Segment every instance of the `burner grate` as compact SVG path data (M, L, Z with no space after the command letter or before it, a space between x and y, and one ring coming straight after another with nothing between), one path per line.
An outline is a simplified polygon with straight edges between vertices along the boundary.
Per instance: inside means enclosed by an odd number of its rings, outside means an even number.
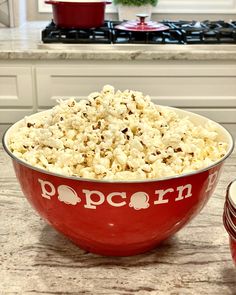
M217 21L212 21L206 20L202 22L196 21L182 21L184 20L177 21L165 20L160 23L162 23L170 28L169 30L161 32L134 32L122 31L115 28L115 26L121 23L120 21L105 21L102 27L90 29L73 29L58 28L53 21L42 31L42 41L45 43L59 43L98 44L168 44L236 44L236 21L226 22L221 20Z
M110 44L112 39L111 32L108 22L105 22L103 27L96 28L92 29L68 29L60 28L56 27L56 26L53 21L42 31L42 39L44 43L93 43Z

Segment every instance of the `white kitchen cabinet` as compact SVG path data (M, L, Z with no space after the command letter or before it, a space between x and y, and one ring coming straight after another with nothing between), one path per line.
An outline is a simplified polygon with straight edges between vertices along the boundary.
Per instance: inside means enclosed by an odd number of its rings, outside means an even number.
M236 107L236 65L229 67L206 66L190 65L186 66L178 65L164 65L158 66L154 65L127 65L95 66L61 67L36 67L37 94L39 107L47 107L55 104L55 100L59 98L65 99L72 97L85 98L90 92L100 90L104 84L109 84L114 85L116 89L132 89L139 90L150 95L155 102L161 104L182 107L222 107L226 108L231 107Z
M25 116L32 114L34 109L35 101L33 86L34 85L33 80L32 67L28 65L22 66L12 64L8 66L5 64L0 67L0 124L8 124L13 123L21 119Z
M179 107L207 116L212 119L222 123L236 123L236 65L226 64L203 64L199 63L191 64L175 63L177 64L163 64L157 65L152 63L148 64L123 64L105 65L99 64L64 67L53 66L49 67L45 66L40 66L36 68L36 79L38 103L38 108L46 108L55 105L57 99L66 99L70 97L83 98L93 91L98 91L106 84L111 84L117 89L132 89L139 90L150 95L155 103L170 106Z
M178 107L198 113L208 117L221 123L236 124L236 63L224 62L200 62L178 61L171 62L165 61L154 62L150 61L137 62L133 63L127 62L117 62L113 61L105 62L98 61L94 62L71 61L61 62L57 61L49 62L41 61L34 63L28 62L26 63L22 62L15 65L14 61L0 65L0 124L11 123L38 110L45 109L55 105L58 98L65 99L70 97L83 98L87 96L90 92L99 91L106 84L111 84L117 89L134 89L150 95L155 103L169 106Z
M30 66L26 67L21 66L17 67L17 66L8 67L0 67L0 108L15 107L31 107L33 104L33 94L32 71Z

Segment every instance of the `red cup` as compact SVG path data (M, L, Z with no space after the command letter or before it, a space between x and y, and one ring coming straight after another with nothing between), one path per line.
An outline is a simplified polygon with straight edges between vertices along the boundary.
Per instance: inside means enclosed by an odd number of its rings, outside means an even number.
M94 180L82 178L65 176L34 167L30 165L13 155L8 146L9 139L24 121L23 120L13 125L5 134L3 138L3 146L13 161L15 172L24 194L32 206L47 222L82 248L88 251L104 255L125 256L139 254L154 248L162 241L174 234L200 212L211 196L218 182L223 165L223 163L233 150L234 142L232 137L225 128L218 124L219 136L228 143L227 153L223 158L203 169L189 173L160 179L129 181L114 181ZM200 125L204 125L210 120L199 115L178 109L173 109L181 116L187 116L194 122ZM32 115L34 119L43 115L46 111Z
M231 221L234 225L236 228L236 212L234 208L232 206L229 201L226 201L226 205L228 209L228 211L229 217Z
M232 257L236 267L236 239L230 237L230 248Z
M231 253L233 260L236 266L236 180L232 182L231 182L228 187L227 189L225 206L224 207L223 220L224 226L229 235L229 241Z

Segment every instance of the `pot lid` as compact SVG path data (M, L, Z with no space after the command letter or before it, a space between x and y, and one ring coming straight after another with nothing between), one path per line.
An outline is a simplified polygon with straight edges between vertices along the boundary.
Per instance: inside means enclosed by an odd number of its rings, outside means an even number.
M138 14L135 16L139 17L139 20L132 21L128 21L120 24L120 25L115 26L116 29L130 31L144 32L157 31L161 31L168 30L169 28L169 27L162 24L163 23L158 23L153 21L149 21L145 22L145 18L149 16L146 14Z

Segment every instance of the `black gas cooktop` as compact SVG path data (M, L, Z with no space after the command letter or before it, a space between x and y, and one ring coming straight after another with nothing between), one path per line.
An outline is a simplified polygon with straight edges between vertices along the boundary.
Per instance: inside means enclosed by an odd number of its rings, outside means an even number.
M184 21L173 21L165 20L160 22L169 27L169 30L161 32L129 32L116 29L114 27L122 22L116 21L106 21L102 27L91 29L65 29L56 27L53 21L42 31L42 39L43 43L47 43L98 44L176 44L236 44L236 21L227 22L223 21Z

